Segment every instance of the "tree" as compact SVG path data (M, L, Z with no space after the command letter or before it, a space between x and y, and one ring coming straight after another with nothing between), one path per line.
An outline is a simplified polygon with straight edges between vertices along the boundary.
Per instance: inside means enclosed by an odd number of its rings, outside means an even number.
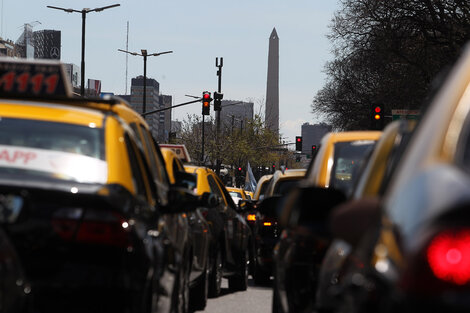
M434 78L457 58L470 33L470 6L467 1L449 0L401 0L391 1L369 0L341 0L342 8L335 15L330 26L331 31L328 37L333 43L334 60L326 64L325 71L328 77L325 86L318 92L313 101L312 112L325 114L329 122L337 129L369 129L368 111L372 105L380 104L385 110L385 115L390 115L392 109L419 109L426 101Z

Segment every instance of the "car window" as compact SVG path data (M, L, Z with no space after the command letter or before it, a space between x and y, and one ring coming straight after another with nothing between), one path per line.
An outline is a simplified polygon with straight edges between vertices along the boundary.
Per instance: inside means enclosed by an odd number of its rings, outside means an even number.
M9 118L0 118L0 170L2 174L9 175L23 176L33 179L37 178L59 180L68 180L89 183L105 183L107 179L107 165L105 160L104 143L104 129L95 127L45 121Z
M329 187L338 189L349 195L351 192L360 170L365 160L367 155L369 155L375 145L375 141L367 140L359 140L361 141L343 142L337 142L334 146L334 161L329 183Z
M211 192L215 194L221 198L224 199L224 197L220 188L215 180L212 176L213 175L208 175L207 177L209 186L211 190Z
M259 200L262 200L264 197L264 195L271 180L266 180L261 186L259 196Z
M299 178L293 179L287 179L279 180L274 189L274 194L279 195L286 195L298 182L301 178L300 176Z
M144 175L141 170L139 165L139 161L135 149L138 147L133 146L129 134L125 133L124 137L127 151L130 163L132 174L133 183L136 190L136 194L142 196L147 200L147 196L146 189L144 179Z
M238 198L242 198L242 197L241 193L232 191L229 191L230 196Z

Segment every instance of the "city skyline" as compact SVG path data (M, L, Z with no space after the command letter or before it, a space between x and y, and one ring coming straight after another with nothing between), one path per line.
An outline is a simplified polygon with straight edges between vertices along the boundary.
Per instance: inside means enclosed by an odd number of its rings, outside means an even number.
M215 57L224 57L222 88L224 99L254 102L256 114L265 110L259 107L265 100L269 35L274 27L282 40L279 49L279 103L280 131L286 140L292 142L295 135L299 135L304 122L317 123L317 119L311 112L311 103L317 91L323 87L325 76L322 71L326 62L332 59L330 53L331 45L326 36L329 24L338 4L303 0L294 5L276 1L263 0L256 3L244 0L238 3L223 2L212 0L200 4L189 1L158 3L147 1L126 2L120 1L83 1L79 3L68 1L27 1L27 6L22 3L5 0L3 4L1 37L15 41L20 36L22 24L34 21L41 21L33 30L49 29L62 31L61 62L80 65L80 55L81 19L79 14L71 14L46 8L47 5L77 9L97 7L120 3L120 7L88 14L86 20L86 78L102 80L102 91L125 95L125 81L126 56L116 49L126 49L127 22L129 22L129 51L147 50L151 53L173 50L173 54L148 59L147 76L160 82L161 92L173 96L173 104L189 101L185 94L197 96L204 90L214 92L217 88ZM143 74L143 59L128 55L128 93L131 79ZM199 104L173 109L173 119L184 120L187 114L200 114Z

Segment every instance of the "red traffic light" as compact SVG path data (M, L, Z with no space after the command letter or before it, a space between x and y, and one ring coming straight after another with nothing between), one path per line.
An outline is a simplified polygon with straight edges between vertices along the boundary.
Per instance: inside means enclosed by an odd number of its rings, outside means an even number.
M301 138L299 137L296 138L297 142L301 142Z
M238 171L241 171L243 169L240 167L239 166Z
M204 93L203 96L204 99L207 100L210 98L210 94L208 93Z
M374 110L376 113L380 113L381 111L381 107L377 106L377 108L376 106Z

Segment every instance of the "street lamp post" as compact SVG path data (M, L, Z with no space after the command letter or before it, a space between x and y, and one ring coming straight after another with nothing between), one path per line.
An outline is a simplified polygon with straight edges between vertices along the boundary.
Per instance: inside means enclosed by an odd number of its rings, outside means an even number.
M145 119L146 107L146 71L147 57L150 56L158 56L164 54L173 53L173 51L168 51L149 54L148 54L146 49L141 49L141 53L127 51L127 50L118 49L118 51L119 51L130 54L136 56L142 56L144 61L144 75L143 96L143 111L142 113Z
M120 6L120 4L114 4L108 6L91 9L87 8L85 8L81 10L77 10L69 8L64 8L52 6L46 6L49 8L61 10L66 12L69 13L77 12L82 14L82 36L81 59L81 96L84 96L84 91L85 69L85 28L86 14L92 12L100 12L106 9L112 8L115 7Z

